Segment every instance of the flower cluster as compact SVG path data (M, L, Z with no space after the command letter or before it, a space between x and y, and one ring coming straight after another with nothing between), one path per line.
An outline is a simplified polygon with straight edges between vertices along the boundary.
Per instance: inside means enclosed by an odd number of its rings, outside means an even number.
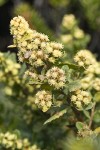
M77 53L74 58L74 61L80 66L87 67L95 63L96 62L95 58L94 58L92 53L88 50L81 50L78 52Z
M0 80L5 81L6 77L5 79L5 75L10 74L11 77L12 75L14 79L12 80L16 80L17 83L17 79L16 76L18 75L20 67L21 67L19 64L14 62L10 59L5 57L5 56L1 51L0 54Z
M30 82L35 85L35 89L36 88L39 86L40 89L42 83L43 84L45 83L43 82L48 82L49 84L54 86L57 89L61 88L64 86L65 82L65 75L63 70L57 67L55 63L58 61L55 61L62 57L63 53L62 51L63 47L63 45L59 43L55 42L50 42L47 35L45 35L36 31L30 29L28 24L23 17L19 16L13 18L10 23L10 27L11 33L13 36L14 41L14 45L19 49L18 53L19 61L22 62L27 62L25 63L29 64L29 70L26 71L24 77L29 79L29 83ZM45 91L40 91L36 93L35 105L36 103L40 109L41 108L44 112L48 110L51 106L52 103L51 100L52 99L51 94L50 94L44 90ZM51 66L55 64L55 67L49 70L47 65L50 65ZM43 71L41 70L45 68L46 68L45 71ZM41 96L43 99L40 98L40 94ZM52 76L48 75L51 74Z
M66 34L61 36L61 41L66 44L70 44L69 43L71 44L73 40L73 36L70 34Z
M72 14L67 14L69 15L65 15L63 18L62 22L62 26L68 29L69 30L71 30L76 24L76 20L74 15Z
M73 36L75 37L73 38L80 39L84 38L85 35L84 34L83 30L81 30L81 29L77 27L74 31Z
M97 61L95 57L94 58L92 53L91 52L92 56L90 56L91 60L90 58L91 63L92 64L88 66L84 72L84 76L81 80L81 84L83 89L86 90L87 89L91 91L92 91L94 88L96 93L96 91L100 91L100 77L99 79L100 73L100 62ZM89 57L89 54L88 55Z
M78 91L75 91L74 95L71 96L71 101L75 104L78 109L81 109L82 107L82 105L88 105L91 101L91 97L89 92L81 90L76 90Z
M4 55L1 51L0 54L0 83L4 83L6 85L4 89L3 89L6 94L8 95L12 95L12 88L14 85L15 84L19 84L20 82L19 76L18 73L19 75L19 70L21 67L20 65L9 58L6 57L5 54ZM7 86L6 84L7 82ZM7 78L8 77L10 78Z
M46 76L47 79L49 84L53 86L57 89L64 87L66 79L65 76L65 72L61 69L57 67L55 67L51 68L51 69L47 71Z
M90 136L93 135L93 131L86 125L84 124L83 128L82 129L78 131L78 136L81 137L85 137L85 138Z
M81 83L82 89L86 90L87 89L91 87L92 85L92 77L94 76L89 75L87 76L86 76L81 79Z
M31 145L27 138L23 139L20 139L17 134L8 132L4 133L0 133L0 145L4 147L3 148L9 149L12 150L17 150L15 149L20 150L27 150L25 149L30 150L41 150L39 149L38 149L36 145L32 145L31 147Z
M68 55L68 51L72 51L71 56L72 54L74 55L77 51L77 50L81 49L85 49L86 46L90 39L90 37L87 33L86 35L83 30L79 27L77 18L72 14L66 14L68 15L64 15L62 22L61 29L63 30L61 30L62 32L60 36L60 39L65 46L66 47L65 51L67 48L67 53Z
M28 78L29 77L33 80L38 81L39 77L38 74L30 70L27 70L24 75L24 78Z
M85 74L88 75L92 75L92 76L96 75L100 75L100 63L96 61L86 69Z
M95 77L91 76L87 76L83 78L82 77L81 82L82 88L85 90L90 88L91 89L95 89L96 91L100 91L100 78Z
M18 55L19 59L21 62L25 61L31 65L35 65L36 67L40 66L44 66L42 65L46 64L46 61L53 63L55 63L56 59L62 57L62 51L61 51L63 47L62 44L54 42L49 42L48 36L30 29L28 24L23 17L19 16L18 17L14 17L11 21L10 26L12 36L13 34L14 41L14 45L18 47L19 50Z
M100 78L95 78L93 82L93 87L96 91L100 91Z
M50 92L48 91L42 90L44 91L41 91L37 92L35 99L35 103L38 107L42 109L43 112L45 112L51 107L52 103L52 96Z

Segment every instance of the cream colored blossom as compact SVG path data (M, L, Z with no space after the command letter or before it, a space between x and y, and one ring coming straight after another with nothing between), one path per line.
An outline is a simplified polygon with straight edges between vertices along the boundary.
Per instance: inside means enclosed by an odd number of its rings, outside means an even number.
M28 139L27 138L23 139L21 139L14 133L7 132L5 133L0 133L0 145L3 146L4 149L17 150L15 149L22 150L27 150L25 149L30 150L40 150L37 146L36 144L35 146L35 144L31 146L31 145Z
M84 38L84 34L83 30L82 30L79 28L75 28L73 36L77 39L79 39Z
M68 44L72 42L73 40L73 36L70 34L65 34L67 35L62 35L61 37L61 41L66 44Z
M85 90L91 87L92 86L92 82L93 78L92 80L93 76L89 75L84 77L81 79L82 90L83 88Z
M100 91L100 78L95 78L93 82L93 87L96 91Z
M35 99L35 101L34 101L37 106L41 109L42 109L43 112L45 112L51 107L52 103L52 96L50 92L44 90L42 91L37 92Z
M71 101L75 104L78 109L81 109L83 105L88 105L91 101L91 97L89 92L81 90L79 90L75 91L75 92L71 97Z
M63 27L64 27L69 30L70 30L74 27L76 23L75 16L72 14L67 14L69 15L65 15L63 18L62 23Z
M15 17L11 20L10 27L11 33L13 36L14 45L19 49L18 53L18 57L20 62L26 62L32 66L39 67L45 65L48 60L51 63L55 63L55 61L59 58L61 58L63 53L62 54L63 45L59 43L55 42L49 42L49 39L47 35L40 33L39 33L35 31L30 29L28 24L26 20L22 17L18 16L19 17ZM25 23L25 28L24 26Z
M89 50L81 50L78 52L77 53L74 58L74 60L77 64L78 62L79 67L80 66L88 67L96 62L96 60L93 55Z
M65 72L61 69L57 67L55 67L51 68L51 69L47 71L46 76L48 83L53 86L57 89L64 87L66 79L65 76Z
M96 61L97 62L95 62L86 69L85 74L88 75L99 75L100 73L100 63Z

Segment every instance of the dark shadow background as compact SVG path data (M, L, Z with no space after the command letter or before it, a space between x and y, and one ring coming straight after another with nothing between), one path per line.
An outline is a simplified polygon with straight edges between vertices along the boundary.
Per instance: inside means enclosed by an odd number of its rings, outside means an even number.
M56 8L52 5L51 6L50 0L25 0L23 1L27 2L38 11L45 20L47 24L54 32L54 33L58 34L59 32L59 26L61 22L62 18L65 13L73 13L80 21L80 26L85 32L90 34L92 38L91 37L91 41L88 46L88 47L92 52L97 53L100 59L100 28L95 29L91 28L87 21L86 17L85 17L83 9L79 1L81 0L70 0L70 3L68 8L67 6ZM0 50L2 51L6 51L11 50L6 47L12 43L12 37L10 36L9 25L11 18L12 20L13 14L14 9L17 5L18 4L22 2L22 0L6 0L4 4L0 6ZM93 13L95 13L94 11Z

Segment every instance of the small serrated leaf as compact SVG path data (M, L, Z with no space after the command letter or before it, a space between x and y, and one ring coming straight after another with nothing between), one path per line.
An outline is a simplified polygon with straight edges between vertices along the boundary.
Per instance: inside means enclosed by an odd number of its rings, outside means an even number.
M91 102L85 109L85 110L89 110L93 108L94 103Z
M68 62L66 62L61 64L58 66L62 66L66 65L71 69L77 70L83 72L85 70L84 67L81 67L72 63Z
M68 95L68 86L65 86L65 87L63 91L65 95Z
M81 86L81 85L79 81L72 81L74 82L70 82L68 85L69 91L72 92L77 90L82 87Z
M29 83L29 84L36 85L42 85L42 83L38 81L32 80L30 78Z
M25 63L23 63L20 70L19 75L23 75L24 74L27 67Z
M83 113L84 113L86 117L90 119L90 115L88 111L84 110L83 109Z
M94 96L94 101L96 102L100 102L100 92L97 92Z
M62 65L62 69L66 72L70 71L69 70L69 69L68 65L64 65L63 67Z
M8 56L8 58L12 60L13 62L17 62L16 55L15 53L10 53Z
M60 110L62 111L58 112L51 117L47 120L44 122L44 125L51 122L56 119L60 118L62 116L66 113L67 113L67 109L63 109L65 110Z

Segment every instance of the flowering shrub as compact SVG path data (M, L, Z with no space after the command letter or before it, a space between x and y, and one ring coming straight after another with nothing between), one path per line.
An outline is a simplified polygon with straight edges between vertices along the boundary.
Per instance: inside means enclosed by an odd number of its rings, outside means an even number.
M19 129L22 137L18 136L16 132L13 133L9 131L1 132L0 137L0 144L1 148L7 149L34 150L38 150L38 146L42 149L53 150L63 150L66 142L67 132L70 130L74 132L80 142L85 138L93 139L98 137L100 131L99 127L100 119L99 117L100 113L99 109L100 95L100 62L98 62L95 56L88 50L80 45L81 48L76 50L71 57L71 51L67 50L67 44L70 44L65 41L65 47L60 43L54 41L50 41L47 35L38 32L34 30L30 29L28 22L22 17L18 16L13 18L10 23L10 31L13 37L13 45L8 47L18 47L18 58L20 65L15 61L17 59L12 60L11 54L6 54L0 53L0 77L1 75L0 83L4 88L5 96L9 95L8 100L13 107L13 115L8 118L14 118L16 119L12 122L17 122L19 123L14 123L12 127L9 119L7 124L4 120L4 122L8 128L8 130L12 130ZM80 38L81 34L82 35L86 36L84 32L79 30L74 16L71 15L64 18L68 21L63 21L63 25L69 32L73 31L75 38ZM65 23L69 22L70 26ZM33 142L37 144L29 144ZM16 113L18 118L16 118Z
M45 107L45 103L47 100L50 101L50 104L48 104L48 107L51 107L52 102L51 101L51 99L56 101L57 97L58 97L62 94L64 100L65 96L69 95L73 92L75 92L75 96L73 94L71 98L69 96L69 101L70 99L74 102L76 101L76 104L78 108L82 107L81 104L81 100L84 104L89 105L91 102L91 96L89 96L90 92L89 90L85 91L81 91L80 89L81 87L82 89L81 84L74 87L74 85L71 86L70 84L74 84L72 83L74 82L69 80L76 80L76 85L78 81L77 81L79 77L82 78L84 77L80 75L77 74L80 74L80 71L77 71L76 76L72 78L71 74L74 73L74 68L72 71L72 67L76 67L78 69L83 69L83 74L85 74L88 70L94 63L98 63L99 66L99 64L96 60L96 59L90 51L86 50L82 50L76 53L74 59L77 64L78 65L70 64L71 63L64 64L63 59L62 60L64 53L62 44L54 42L50 42L47 35L42 34L30 29L28 24L23 17L19 16L12 19L10 24L11 34L13 35L14 41L14 46L18 47L19 51L18 52L18 57L20 62L26 62L29 66L29 71L26 72L27 76L28 78L29 76L29 83L31 79L31 84L32 84L37 87L37 85L38 85L36 97L35 103L36 103L41 106L44 105ZM67 24L65 23L71 23L71 25L68 25L68 30L71 30L76 23L75 20L74 16L70 15L71 16L66 16L63 22L63 27L64 25L67 29ZM66 92L66 86L68 86L68 92ZM58 92L58 96L56 96L55 92ZM64 22L66 18L68 21ZM46 92L47 88L49 91ZM53 94L49 94L48 92L52 93ZM97 87L95 84L93 85ZM67 103L66 98L65 101ZM40 91L43 90L44 88L44 91ZM48 110L48 108L45 109ZM40 103L38 102L41 101Z

